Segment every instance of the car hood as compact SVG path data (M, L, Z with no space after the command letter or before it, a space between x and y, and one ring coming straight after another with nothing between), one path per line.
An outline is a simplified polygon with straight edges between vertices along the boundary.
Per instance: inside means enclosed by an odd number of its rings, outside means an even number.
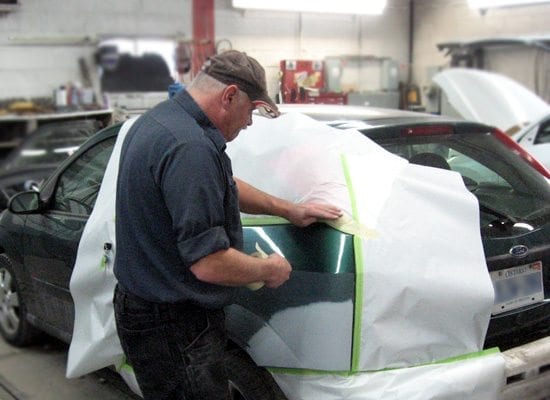
M521 131L542 118L550 114L550 105L521 84L503 75L491 72L464 68L452 68L439 72L432 79L445 94L452 107L465 119L484 123L495 126L509 134L513 134Z

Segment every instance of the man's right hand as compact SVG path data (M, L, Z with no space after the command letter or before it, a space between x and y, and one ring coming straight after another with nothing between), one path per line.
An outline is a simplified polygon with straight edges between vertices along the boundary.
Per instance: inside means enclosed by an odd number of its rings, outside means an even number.
M269 255L268 259L270 263L269 276L265 281L265 286L269 288L276 288L280 286L289 279L292 268L289 262L283 257L276 253L273 253Z

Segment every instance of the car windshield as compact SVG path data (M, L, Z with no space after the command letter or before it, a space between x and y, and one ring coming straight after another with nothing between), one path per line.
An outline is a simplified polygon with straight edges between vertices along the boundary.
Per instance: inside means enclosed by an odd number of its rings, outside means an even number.
M460 173L468 190L476 196L479 202L482 233L486 236L498 236L516 234L535 229L550 221L550 186L541 174L536 171L495 137L488 133L486 134L461 134L438 136L424 136L377 140L377 142L391 152L409 160L409 162L452 170Z
M99 128L98 122L93 120L79 120L48 124L40 127L28 137L26 141L10 155L5 166L6 170L37 165L54 164L58 164L64 160L74 152L84 141L95 133Z

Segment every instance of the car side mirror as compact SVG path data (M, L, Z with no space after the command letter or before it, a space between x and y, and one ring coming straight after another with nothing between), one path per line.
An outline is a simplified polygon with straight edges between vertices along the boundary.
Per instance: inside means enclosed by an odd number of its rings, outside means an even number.
M29 214L34 213L41 210L43 204L40 198L40 194L35 191L27 191L25 192L21 192L13 196L10 200L8 204L8 208L12 213L17 214Z

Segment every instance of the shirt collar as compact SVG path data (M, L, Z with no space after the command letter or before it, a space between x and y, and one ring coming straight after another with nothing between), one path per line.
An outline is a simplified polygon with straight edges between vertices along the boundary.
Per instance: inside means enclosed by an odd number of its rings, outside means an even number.
M220 151L226 150L226 142L221 132L217 129L199 106L187 91L184 89L177 92L172 99L177 102L204 130L205 135L211 140Z

